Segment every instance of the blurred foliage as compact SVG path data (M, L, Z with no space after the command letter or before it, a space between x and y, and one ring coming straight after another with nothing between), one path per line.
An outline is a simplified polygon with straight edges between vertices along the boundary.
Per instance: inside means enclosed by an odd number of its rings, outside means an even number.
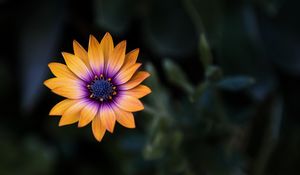
M52 149L47 147L47 145L33 136L28 136L23 140L18 140L12 136L2 132L1 135L2 144L1 145L1 157L0 161L2 162L0 166L0 174L6 174L17 175L21 173L26 174L52 174L53 172L54 161L56 154Z
M164 0L100 0L76 1L66 0L42 1L32 0L24 2L3 0L0 4L0 36L2 40L0 47L0 74L1 82L0 93L2 101L0 131L0 175L80 174L169 175L177 174L192 175L292 175L299 174L300 150L299 108L300 88L300 44L299 1L293 0ZM137 129L130 130L117 125L114 134L106 133L102 143L95 142L90 127L78 129L75 125L58 128L59 117L49 117L48 113L52 106L63 98L54 95L42 85L43 80L50 76L47 65L50 60L62 62L60 51L72 52L72 40L76 39L87 48L89 34L93 34L100 38L107 30L111 33L116 43L126 38L128 45L127 51L140 47L139 61L143 63L145 69L151 73L151 77L144 83L152 88L152 93L143 99L145 110L135 114Z

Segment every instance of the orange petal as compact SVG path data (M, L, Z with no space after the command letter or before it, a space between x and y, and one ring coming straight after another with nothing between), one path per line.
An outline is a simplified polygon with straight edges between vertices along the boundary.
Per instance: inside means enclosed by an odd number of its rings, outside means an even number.
M90 71L81 59L74 55L69 53L63 52L62 54L69 69L80 78L83 80L89 81L92 76L91 72Z
M51 78L49 79L45 81L44 80L44 85L50 89L54 89L60 86L63 86L64 84L65 83L59 80L57 79L59 78Z
M125 127L130 128L135 128L135 121L132 113L130 112L125 111L117 107L114 107L113 109L116 115L116 119L119 123Z
M51 62L53 63L49 63L48 66L53 74L57 77L63 78L78 79L76 76L66 65L59 63Z
M120 70L119 71L119 72L123 72L133 66L136 62L139 51L139 49L134 49L136 50L133 50L125 55L125 59L123 64Z
M98 109L98 104L92 103L90 103L87 105L82 109L78 125L78 127L83 127L90 123L94 118L97 113Z
M100 116L101 122L106 128L109 132L113 133L114 128L116 119L114 111L113 111L109 105L102 105L100 108Z
M137 63L135 64L129 68L127 69L121 69L117 74L115 77L116 81L117 86L118 85L126 83L129 79L130 80L133 75L136 71L141 65L140 63Z
M71 86L67 87L60 87L53 89L52 88L52 92L53 92L61 96L71 99L80 99L87 96L86 95L86 94L84 90L80 88Z
M101 141L105 133L106 129L105 127L101 122L100 112L98 112L98 113L94 118L92 122L92 129L94 137L99 141Z
M127 68L131 66L136 63L139 52L139 51L138 47L137 49L135 49L126 54L124 63L122 68L126 69Z
M108 59L109 60L114 48L113 40L110 34L107 32L102 39L100 43L100 46L103 52L104 60L105 60L105 64L107 64Z
M142 103L135 97L127 95L119 94L120 95L116 98L115 103L118 107L126 111L130 112L134 112L139 111L144 109L144 107Z
M48 87L49 89L53 89L61 87L68 87L81 88L81 86L82 82L71 79L67 78L51 78L49 79L45 81L44 80L44 85Z
M115 47L112 54L108 60L107 61L106 74L108 77L112 77L119 71L122 66L124 62L126 49L126 41L122 41Z
M90 68L88 57L87 51L75 40L73 42L73 46L74 54L83 61L88 68Z
M56 104L51 110L49 114L50 115L62 115L64 111L68 109L69 107L73 105L77 102L79 101L74 100L66 99Z
M148 87L144 85L140 85L132 89L124 91L121 91L120 94L123 94L131 96L138 98L141 98L145 96L150 93L151 93L151 89Z
M140 71L138 72L134 75L133 76L129 81L119 87L123 90L126 90L131 89L135 87L145 80L145 79L149 77L151 75L147 72L143 71Z
M81 100L79 101L78 102L74 104L65 111L62 116L59 123L59 126L62 126L72 124L78 121L80 117L80 113L83 108L84 108L87 103L88 102L84 101Z
M92 69L94 73L95 74L99 76L103 71L104 67L104 58L103 53L96 38L92 35L90 35L89 42L88 52L89 62Z

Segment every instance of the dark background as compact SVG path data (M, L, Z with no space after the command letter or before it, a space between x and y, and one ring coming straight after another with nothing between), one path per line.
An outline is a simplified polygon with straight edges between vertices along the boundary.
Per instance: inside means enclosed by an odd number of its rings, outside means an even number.
M74 1L70 0L26 1L0 0L0 89L1 101L0 142L0 175L80 174L169 175L176 174L197 175L299 175L300 163L300 108L299 103L300 91L300 32L299 13L300 1L294 0L98 0ZM51 76L47 64L54 61L63 62L61 51L72 52L72 41L76 38L86 49L89 34L93 34L100 40L106 32L111 32L115 43L127 39L127 52L136 48L140 48L139 62L143 62L143 68L153 75L145 82L153 91L149 96L144 98L145 110L135 114L137 128L132 130L117 125L114 134L106 133L103 140L99 143L93 138L90 126L78 129L76 125L58 127L59 117L48 117L49 110L63 98L51 93L42 83Z

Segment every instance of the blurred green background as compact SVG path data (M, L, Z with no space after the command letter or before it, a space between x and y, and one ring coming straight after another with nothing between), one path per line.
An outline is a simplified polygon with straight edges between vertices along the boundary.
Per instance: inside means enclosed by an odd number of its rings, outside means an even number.
M300 32L299 13L300 1L294 0L89 0L83 1L61 0L44 1L32 0L25 1L9 0L0 0L0 70L1 84L0 88L1 102L0 145L0 175L45 175L64 174L87 175L91 174L156 175L295 175L300 173L300 109L299 105L300 91ZM137 129L127 129L117 124L114 134L106 133L102 142L98 143L93 137L90 126L78 130L76 125L58 127L59 117L48 117L49 110L62 99L48 90L42 83L51 76L47 64L53 61L63 62L60 51L72 52L72 42L74 38L87 48L89 34L93 34L100 40L107 31L111 33L116 43L126 39L128 44L127 51L140 47L139 60L152 75L145 83L152 88L153 93L144 98L145 110L135 114Z

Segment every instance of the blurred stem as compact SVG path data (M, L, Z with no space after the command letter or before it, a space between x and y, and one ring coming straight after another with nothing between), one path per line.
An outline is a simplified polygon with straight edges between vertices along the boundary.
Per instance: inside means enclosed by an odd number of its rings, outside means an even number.
M198 31L199 37L200 35L205 33L201 18L201 17L197 11L192 1L193 0L183 0L183 2L187 12L195 26L197 31Z
M194 88L191 84L187 83L182 83L182 85L181 83L182 87L186 92L186 93L190 95L194 93Z
M144 111L148 113L152 116L158 116L158 117L171 119L171 117L169 117L168 113L165 111L158 109L155 108L146 104L144 104Z
M146 104L144 104L144 111L152 115L156 115L157 113L157 111L152 107Z
M202 33L200 34L199 43L199 53L202 58L201 60L202 60L203 65L206 71L208 69L211 64L212 66L212 57L211 50L206 37L204 33Z
M277 97L277 98L273 100L273 103L271 107L270 117L270 121L268 126L265 131L263 138L263 142L258 156L256 160L255 159L254 170L253 175L264 175L265 173L265 169L272 153L278 141L281 123L283 107L282 97Z
M204 25L203 25L201 17L192 1L193 0L183 0L183 3L187 12L189 15L196 29L198 36L198 49L200 60L202 63L206 72L207 68L212 64L212 57L211 50L206 37L205 32Z

